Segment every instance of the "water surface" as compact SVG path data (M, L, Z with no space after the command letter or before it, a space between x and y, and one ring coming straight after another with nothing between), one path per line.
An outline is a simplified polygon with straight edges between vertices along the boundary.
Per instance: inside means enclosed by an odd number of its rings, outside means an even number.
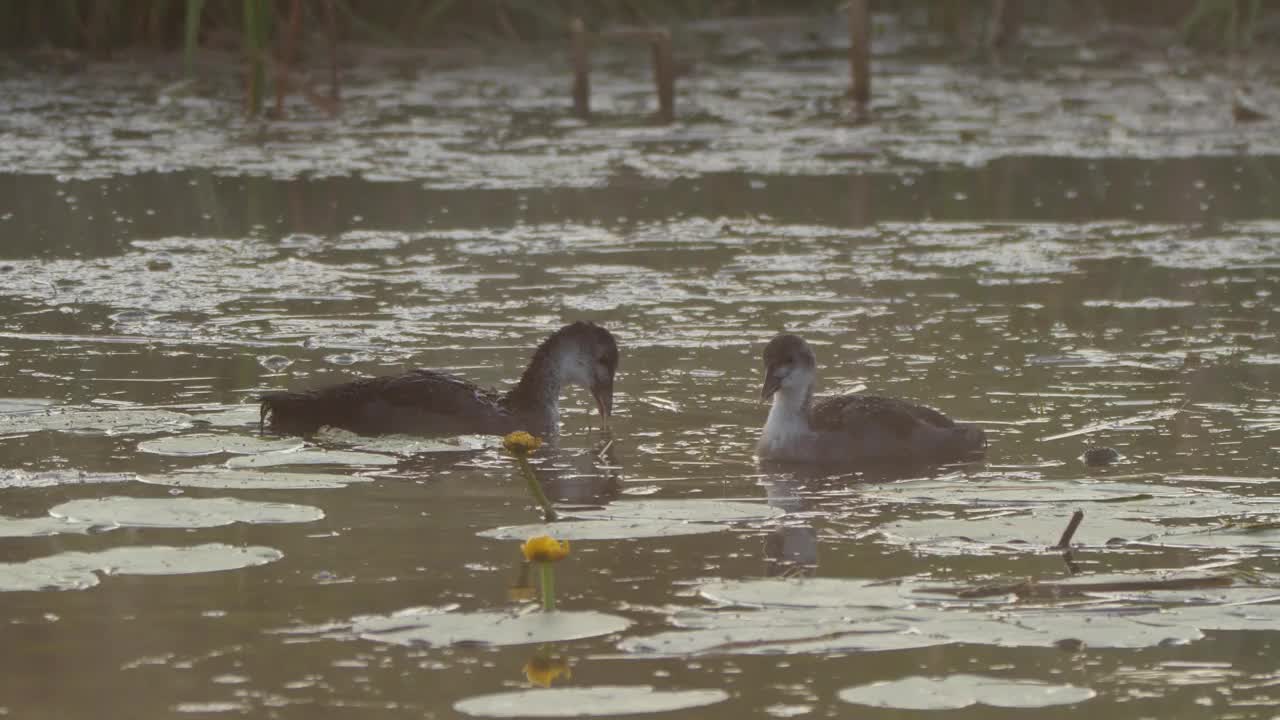
M892 111L908 92L928 105L966 94L958 70L938 65L916 77L889 61L884 124L849 130L830 109L838 60L783 56L752 93L711 91L743 68L713 65L694 82L701 110L671 129L643 123L644 72L616 66L617 83L599 83L616 126L551 122L559 78L521 86L519 78L467 69L412 81L356 83L347 127L281 125L282 145L243 141L207 107L186 119L215 150L241 142L245 156L173 145L171 119L143 112L105 145L29 124L44 151L9 158L0 180L0 516L0 590L8 633L0 705L17 717L131 716L452 717L454 703L535 687L525 665L567 666L556 687L653 686L655 706L699 704L698 717L893 715L852 701L893 690L849 690L926 675L969 693L969 674L1076 688L1032 715L1264 717L1275 700L1275 606L1231 616L1220 603L1266 600L1276 584L1270 492L1280 477L1280 347L1275 334L1280 223L1266 133L1183 112L1169 142L1087 144L1072 123L989 124L963 134L932 113L902 141L870 140L916 127ZM495 449L403 454L347 436L322 439L345 463L270 467L291 474L271 489L218 479L285 448L253 445L256 394L426 365L499 386L517 378L532 347L560 324L583 317L611 327L623 347L612 444L600 431L584 392L568 396L562 449L542 453L541 479L564 505L634 515L640 501L691 501L661 510L698 534L578 541L558 570L561 608L623 618L598 636L515 646L378 641L379 617L421 605L462 615L511 610L519 543L485 531L539 521L515 468ZM805 335L818 351L825 393L864 389L923 400L986 429L993 443L985 461L909 475L801 473L758 466L750 452L767 409L758 402L760 347L782 328ZM1209 565L1241 582L1230 589L943 606L921 588L1097 577ZM1162 75L1140 57L1103 75L1076 75L1084 94L1156 72L1169 96L1184 98L1217 61ZM746 581L770 576L848 582L794 593L824 607L792 607ZM972 114L1001 106L1042 78L1004 70ZM165 564L177 551L99 552L221 544L245 557ZM1086 510L1071 558L1048 551L1076 507ZM92 108L93 84L68 81L67 124ZM1118 448L1122 463L1091 470L1078 457L1093 444ZM772 155L766 108L805 107L788 121ZM54 568L67 583L41 591L17 586L18 562L25 577ZM236 438L200 456L170 439L211 434ZM1125 94L1122 118L1164 117L1165 110ZM479 115L511 131L486 153L490 130L467 125ZM755 504L760 514L726 519L714 501ZM424 143L434 134L470 139L444 156ZM1019 612L1005 638L982 623ZM933 530L962 519L966 538ZM840 150L856 136L870 155ZM1095 66L1088 57L1047 73ZM492 92L448 94L440 84ZM986 718L980 704L956 713Z

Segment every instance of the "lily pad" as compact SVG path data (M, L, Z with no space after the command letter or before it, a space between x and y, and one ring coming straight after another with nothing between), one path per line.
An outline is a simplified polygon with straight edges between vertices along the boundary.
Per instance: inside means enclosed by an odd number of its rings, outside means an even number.
M305 489L325 489L342 488L354 483L371 482L373 478L357 475L347 475L320 473L264 472L205 467L181 471L166 475L145 475L137 478L144 483L177 487L256 490Z
M256 405L228 405L224 411L194 415L193 420L197 423L217 427L240 427L252 425L256 427L261 421L260 408Z
M1187 488L1166 485L1076 480L1040 480L998 479L964 482L952 480L942 481L930 479L897 483L881 486L862 494L867 499L889 502L943 504L963 506L1101 502L1114 502L1128 498L1167 497L1180 498L1193 497Z
M191 426L191 416L164 410L118 410L74 410L46 413L31 413L8 415L0 415L0 435L25 432L56 431L75 433L97 433L109 435L123 435L167 432Z
M277 452L231 457L226 464L232 468L255 468L294 465L334 465L381 466L398 464L397 458L387 455L359 452L319 449L306 449L298 451Z
M19 469L0 470L0 489L9 488L27 488L106 483L130 482L136 479L132 473L92 473L70 470L58 470L31 472Z
M627 618L593 611L534 612L520 615L496 612L458 613L442 612L437 608L411 608L388 615L358 617L351 628L359 637L380 642L407 645L447 646L460 643L479 643L493 645L514 645L562 641L611 634L624 630L632 624Z
M707 706L727 700L729 696L725 691L717 689L677 690L661 690L643 686L602 686L567 688L536 689L476 696L459 701L452 706L459 712L476 717L590 717L669 712Z
M727 526L713 523L692 523L679 521L638 519L634 520L574 520L549 523L498 527L476 533L482 537L503 540L523 540L540 535L550 535L561 540L587 541L592 540L610 540L661 537L670 537L712 533L727 530Z
M733 580L707 583L698 587L698 594L720 604L762 607L803 607L814 608L869 607L895 608L906 607L911 602L904 598L897 582L884 582L859 579L825 578L772 578L753 580Z
M201 456L227 453L241 455L250 455L268 452L280 452L297 450L305 446L301 440L293 439L267 440L249 436L231 435L194 434L165 437L140 442L138 446L139 451L154 454L172 456Z
M1057 544L1069 515L1058 508L972 518L954 517L892 522L879 528L888 541L913 545L927 545L936 550L955 553L986 552L999 548L1027 551L1038 551ZM1072 544L1100 546L1114 539L1138 540L1159 534L1161 528L1157 525L1137 520L1128 520L1111 517L1099 517L1098 513L1088 512L1072 540Z
M0 538L27 537L47 536L65 533L86 533L94 526L90 523L69 521L65 519L45 516L47 517L16 518L0 517Z
M99 584L98 572L109 575L169 575L222 571L266 564L282 558L284 554L273 548L260 546L238 547L217 543L183 547L155 546L125 547L96 552L73 552L16 563L0 564L0 591L25 591L85 589Z
M245 501L232 498L140 498L114 496L102 498L75 500L56 506L49 511L51 516L101 526L195 528L223 526L238 522L258 524L309 522L324 518L324 512L317 508L303 505Z
M1280 597L1276 597L1276 602L1196 606L1178 609L1170 613L1174 618L1203 630L1222 631L1238 631L1251 632L1280 630Z
M598 510L586 510L574 511L565 514L581 519L620 520L664 520L690 522L725 523L771 519L784 514L783 510L765 504L711 500L658 500L619 501Z
M433 438L405 435L388 435L373 437L358 435L345 430L327 427L317 433L317 438L327 443L333 442L351 445L357 450L379 453L389 453L404 456L444 452L467 452L501 447L502 439L497 436L473 435Z
M54 402L50 400L39 398L0 398L0 415L7 415L39 412L47 409Z
M916 632L916 624L924 619L911 613L894 614L857 608L838 610L828 608L819 610L786 610L774 609L737 613L717 613L703 619L698 627L623 639L616 647L627 653L664 656L723 655L823 654L913 649L948 644L955 641L944 635L933 635Z
M959 709L978 704L1008 708L1035 708L1078 703L1094 698L1096 694L1092 689L1069 685L1056 685L1034 680L1007 679L965 674L939 677L914 676L892 681L883 681L839 690L838 697L844 702L876 707L912 710L934 710Z

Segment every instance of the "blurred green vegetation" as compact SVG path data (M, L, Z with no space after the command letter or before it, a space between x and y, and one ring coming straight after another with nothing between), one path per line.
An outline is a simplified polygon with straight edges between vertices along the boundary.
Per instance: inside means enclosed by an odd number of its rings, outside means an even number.
M560 38L570 17L581 17L588 25L672 23L737 16L829 14L842 8L841 0L301 0L304 26L323 29L328 5L332 4L343 40L378 45L442 45L491 40L542 41ZM192 48L209 36L240 39L245 48L257 47L284 26L293 0L0 0L0 48L58 47L107 55L112 49L141 47L172 51ZM1022 2L1029 21L1076 22L1082 17L1108 22L1180 28L1183 39L1196 45L1226 49L1248 46L1262 17L1280 7L1278 0L1061 0ZM898 14L932 28L956 28L958 18L985 19L990 12L991 0L881 0L873 4L873 12Z

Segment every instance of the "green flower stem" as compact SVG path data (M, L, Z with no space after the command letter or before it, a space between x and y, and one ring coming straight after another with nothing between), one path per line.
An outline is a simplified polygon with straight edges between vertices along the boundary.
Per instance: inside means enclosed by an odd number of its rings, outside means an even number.
M515 455L516 462L527 482L529 490L541 508L546 522L552 522L557 520L558 516L542 489L527 459L520 455Z
M556 610L555 593L554 570L553 563L547 562L540 562L539 565L543 610L547 612Z

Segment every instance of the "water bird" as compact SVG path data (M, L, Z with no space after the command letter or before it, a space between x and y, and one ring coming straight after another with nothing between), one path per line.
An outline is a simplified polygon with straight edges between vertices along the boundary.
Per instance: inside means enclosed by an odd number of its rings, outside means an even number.
M399 375L367 378L313 390L272 392L260 396L262 423L278 433L309 435L328 425L366 436L395 433L431 436L473 434L504 435L521 429L545 438L559 435L559 397L565 385L578 385L589 389L606 428L612 411L614 378L620 357L616 342L610 331L593 323L580 321L562 327L538 346L520 380L505 393L481 387L459 377L434 370L418 369Z
M763 351L764 377L761 398L773 403L756 450L761 459L789 462L836 464L899 462L904 463L932 463L956 460L981 453L987 445L984 430L974 425L955 422L936 410L900 399L857 393L815 399L813 395L817 374L816 354L802 338L792 334L781 334L771 340Z

